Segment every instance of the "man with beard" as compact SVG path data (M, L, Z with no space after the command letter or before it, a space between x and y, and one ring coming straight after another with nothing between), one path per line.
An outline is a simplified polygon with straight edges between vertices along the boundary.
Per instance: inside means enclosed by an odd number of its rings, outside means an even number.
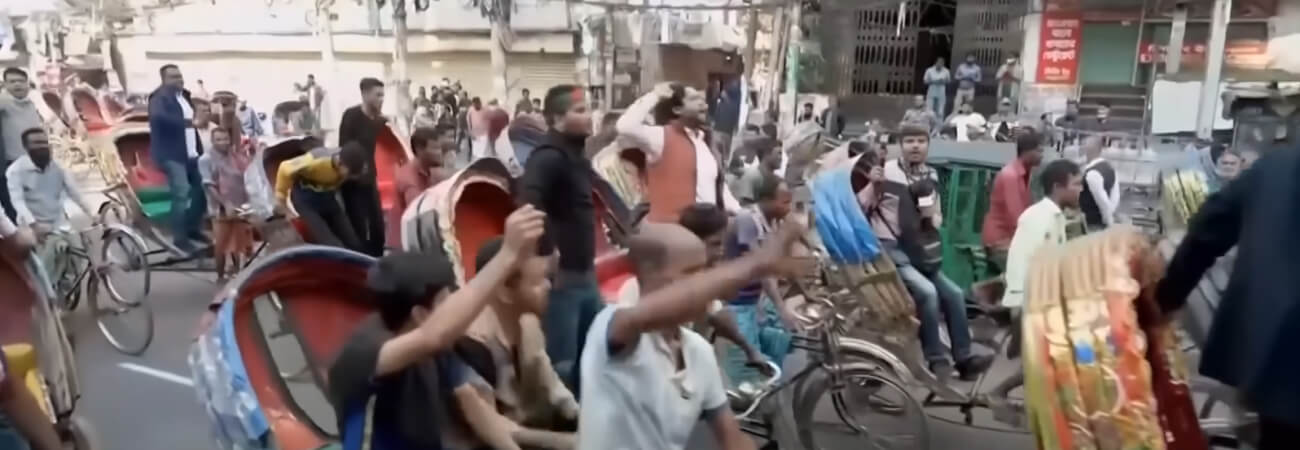
M929 261L922 261L926 256L914 249L918 246L929 247L943 244L933 235L909 239L908 225L899 213L915 211L919 222L923 217L934 230L942 229L942 215L939 189L935 189L921 198L908 198L914 185L931 184L936 188L940 186L937 172L925 163L928 154L929 136L922 128L904 128L900 133L902 158L885 163L882 173L884 180L903 185L908 195L900 195L890 201L886 191L876 195L875 212L870 207L864 208L868 217L877 216L884 226L874 227L878 230L888 230L896 244L890 245L886 237L884 246L897 265L898 272L916 304L918 317L921 323L921 341L923 350L933 372L942 379L949 377L954 367L963 380L972 380L989 367L993 360L990 356L972 354L970 327L965 314L965 300L962 289ZM952 344L950 353L940 339L941 321L945 320ZM948 361L949 352L953 362Z
M159 72L163 83L149 96L150 153L156 164L166 176L171 197L170 217L175 248L187 253L195 251L194 241L206 244L210 241L201 233L200 227L207 208L206 199L197 165L197 159L202 153L199 135L195 128L195 112L190 93L184 87L183 77L178 67L170 63L161 67Z
M560 256L543 322L547 343L547 352L560 375L574 392L580 395L579 376L576 366L582 351L582 341L593 318L603 305L594 272L595 217L592 185L594 173L589 160L584 157L584 144L592 129L590 110L582 89L572 85L559 85L549 89L544 98L544 113L550 129L546 138L529 156L519 187L519 200L547 213L547 229L558 231L552 236Z
M372 256L382 256L385 239L385 232L374 168L370 167L365 174L357 174L338 189L349 220L358 237L362 242L362 251ZM384 84L376 78L363 78L359 85L363 103L347 109L342 116L339 128L339 146L344 147L354 141L364 152L367 162L373 162L378 137L387 121L381 111L384 100Z
M1017 137L1017 158L1005 165L995 177L989 200L989 208L984 218L981 230L982 241L986 248L991 262L1000 269L1005 269L1007 250L1016 231L1017 221L1020 216L1032 203L1032 196L1029 185L1031 173L1042 161L1044 152L1036 133L1026 131Z
M17 214L15 222L17 226L31 229L40 243L38 252L46 268L53 274L62 273L61 262L56 257L57 245L70 245L73 240L65 239L61 241L48 239L53 235L67 236L72 230L63 206L68 199L76 203L88 217L96 218L95 211L80 193L71 177L57 162L53 161L48 137L42 128L33 128L20 133L20 140L27 150L27 155L13 162L6 171L7 190Z
M1008 347L1007 356L1012 359L1019 356L1021 334L1019 325L1020 309L1023 304L1032 256L1043 247L1063 244L1067 239L1066 218L1062 210L1078 208L1083 184L1079 166L1070 160L1056 160L1046 165L1039 178L1045 197L1027 209L1019 216L1016 231L1010 245L1006 274L1006 292L1002 299L1002 306L1012 308L1015 325L1012 326L1012 340ZM996 417L1015 411L1009 408L1008 393L1025 382L1022 371L1005 380L992 390L989 398Z
M733 214L741 210L740 204L725 185L719 159L710 146L703 130L707 120L707 102L703 91L676 84L660 84L650 93L637 100L615 124L620 136L645 153L648 164L647 171L648 196L650 207L646 220L661 223L676 223L680 212L686 207L697 202L712 203ZM652 113L657 125L646 125L646 119Z

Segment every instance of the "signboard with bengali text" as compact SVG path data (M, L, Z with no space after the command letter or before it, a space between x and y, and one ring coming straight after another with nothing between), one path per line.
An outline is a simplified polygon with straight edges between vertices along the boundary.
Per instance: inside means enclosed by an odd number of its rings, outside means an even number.
M1045 11L1042 17L1038 70L1036 76L1037 83L1056 84L1075 84L1077 80L1082 33L1082 15L1076 11Z

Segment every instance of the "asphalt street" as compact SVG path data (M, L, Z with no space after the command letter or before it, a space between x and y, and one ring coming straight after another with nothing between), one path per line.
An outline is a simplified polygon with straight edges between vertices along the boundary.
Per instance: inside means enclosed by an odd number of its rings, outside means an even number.
M155 316L155 336L149 349L139 357L127 356L111 348L83 307L69 318L76 344L83 394L78 408L97 428L105 450L206 450L214 448L208 438L208 425L191 384L186 355L197 320L216 288L210 274L155 273L149 303ZM931 449L1010 450L1031 448L1029 437L1019 434L987 431L953 425L932 418L927 422ZM302 383L293 383L291 388L306 410L322 425L332 423L333 417L319 392ZM826 449L856 449L864 447L852 438L829 433L818 433L827 437ZM825 423L827 429L834 429L835 415L827 400L820 406L816 416L819 424ZM701 428L693 441L692 449L711 449L709 432ZM915 423L895 419L891 422L880 422L867 418L868 425L889 427L888 423L901 423L899 432L915 430ZM980 412L976 414L976 424L992 424L987 414ZM960 419L955 413L936 411L943 418ZM803 358L796 356L790 365L797 367ZM281 367L292 367L295 362L284 360ZM280 357L297 359L290 351ZM997 372L1006 372L1011 367L998 367ZM137 318L131 317L129 323L138 324ZM280 348L293 348L288 345L274 345Z

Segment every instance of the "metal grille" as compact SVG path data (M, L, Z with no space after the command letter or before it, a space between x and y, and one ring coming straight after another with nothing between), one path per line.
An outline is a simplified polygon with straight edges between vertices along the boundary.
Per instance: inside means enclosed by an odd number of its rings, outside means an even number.
M909 3L900 20L897 3L839 2L823 14L822 41L832 70L827 80L832 91L841 96L887 94L910 94L916 91L914 80L919 14L914 1Z
M977 61L984 70L984 80L990 80L998 68L1012 52L1019 52L1023 42L1022 24L1019 19L1026 11L1026 0L965 0L957 3L956 15L954 23L955 35L952 52L953 66L965 60L967 54L974 54Z

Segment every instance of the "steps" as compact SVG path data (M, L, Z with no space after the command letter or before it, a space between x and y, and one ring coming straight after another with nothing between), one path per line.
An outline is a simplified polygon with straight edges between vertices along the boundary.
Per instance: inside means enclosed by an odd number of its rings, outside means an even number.
M1104 102L1110 104L1110 119L1113 131L1120 131L1141 132L1144 124L1144 110L1146 106L1147 93L1145 88L1126 85L1087 84L1083 86L1080 101L1080 116L1084 118L1094 118L1099 105Z

